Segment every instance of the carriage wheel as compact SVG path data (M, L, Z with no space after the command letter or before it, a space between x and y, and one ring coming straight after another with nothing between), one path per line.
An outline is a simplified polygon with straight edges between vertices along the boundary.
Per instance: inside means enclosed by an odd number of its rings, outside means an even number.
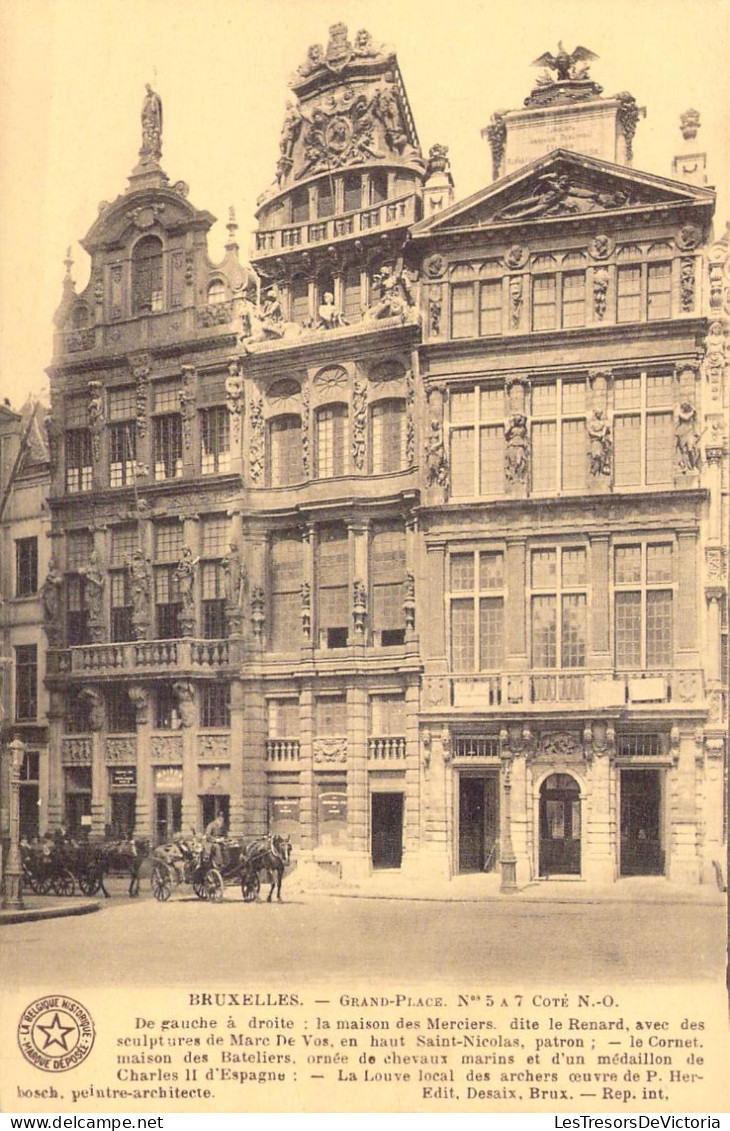
M224 894L224 882L220 870L213 868L206 873L205 880L205 890L206 898L212 902L222 902Z
M51 888L56 895L70 897L74 895L75 891L75 882L73 874L66 869L61 869L51 880Z
M199 866L193 873L191 883L193 890L197 898L203 900L208 899L208 893L206 883L206 872L203 866Z
M167 901L170 897L172 890L172 886L168 871L162 864L156 864L153 868L151 875L152 892L155 899L161 902Z
M24 869L23 874L23 884L36 894L45 894L40 891L39 885L40 881L32 872Z
M245 902L252 902L257 900L260 888L260 879L257 872L246 874L242 877L241 884L242 897Z
M52 884L52 879L50 875L46 874L41 876L36 876L33 881L33 889L37 894L44 895L48 894L51 890Z
M90 897L95 895L101 890L103 882L103 876L97 869L89 869L78 876L79 888L83 894Z

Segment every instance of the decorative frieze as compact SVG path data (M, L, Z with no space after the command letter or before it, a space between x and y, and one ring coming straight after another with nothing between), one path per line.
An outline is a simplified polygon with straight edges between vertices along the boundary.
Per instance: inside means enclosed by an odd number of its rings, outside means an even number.
M183 754L182 735L177 734L153 735L150 739L150 758L153 763L172 764L181 763Z
M91 737L64 736L61 740L61 764L67 766L82 766L91 765L92 755Z
M365 465L366 443L367 415L368 392L367 384L356 377L353 386L352 411L352 455L355 468L362 471Z
M343 763L347 761L347 739L343 737L323 737L313 739L313 762L330 764L337 763Z
M183 443L186 450L190 450L192 446L193 432L193 424L196 416L197 408L196 371L194 367L185 364L182 368L182 383L179 394L179 400L182 419Z
M244 394L243 379L239 362L233 359L228 366L228 376L225 381L226 399L226 407L229 413L231 432L232 445L234 452L238 455L241 435L241 424L244 408Z
M261 397L252 399L250 412L249 463L250 476L252 483L257 484L261 480L264 468L264 425L263 402Z
M227 762L230 758L230 736L227 734L199 734L197 742L197 753L199 759L220 761Z
M87 419L91 435L92 456L94 464L98 464L101 454L101 441L105 424L105 417L103 405L102 383L95 380L88 382Z
M135 764L137 759L137 741L136 736L106 736L106 764Z

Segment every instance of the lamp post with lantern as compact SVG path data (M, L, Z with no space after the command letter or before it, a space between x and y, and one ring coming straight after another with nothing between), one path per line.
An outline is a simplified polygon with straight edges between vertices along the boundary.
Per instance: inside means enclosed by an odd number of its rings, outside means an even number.
M25 906L22 895L22 866L19 844L20 809L19 796L20 774L26 747L20 739L15 738L4 751L6 764L3 776L8 785L9 793L9 848L3 874L2 901L2 910L21 909Z

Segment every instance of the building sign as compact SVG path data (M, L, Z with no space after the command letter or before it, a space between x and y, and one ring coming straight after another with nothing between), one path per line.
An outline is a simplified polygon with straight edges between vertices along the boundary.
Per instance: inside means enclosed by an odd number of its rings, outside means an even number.
M183 781L183 773L181 768L173 767L158 767L155 769L154 782L155 791L159 793L182 793Z
M110 787L113 789L136 789L137 783L137 774L136 767L131 766L129 767L115 767L110 770Z

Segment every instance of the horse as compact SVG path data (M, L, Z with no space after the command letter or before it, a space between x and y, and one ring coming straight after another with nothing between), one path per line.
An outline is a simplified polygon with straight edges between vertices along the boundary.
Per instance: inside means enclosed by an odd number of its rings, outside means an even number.
M267 902L271 902L274 890L276 887L277 899L281 903L281 888L285 869L289 865L291 856L291 840L289 836L269 835L251 841L242 846L240 860L241 870L257 874L266 871L270 885Z
M128 893L129 897L137 897L139 893L141 867L150 854L150 841L144 837L119 841L88 842L78 846L75 870L83 891L90 896L100 891L106 900L111 897L104 883L105 876L111 869L128 871L130 878Z

